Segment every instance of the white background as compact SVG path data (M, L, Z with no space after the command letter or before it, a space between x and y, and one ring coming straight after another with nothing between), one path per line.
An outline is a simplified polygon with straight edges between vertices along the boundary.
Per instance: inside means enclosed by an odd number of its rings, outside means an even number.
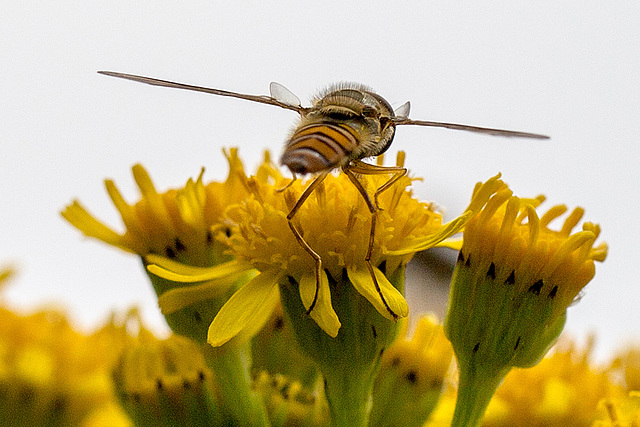
M473 184L500 171L515 193L524 197L545 193L550 204L586 207L586 219L600 223L611 252L579 304L569 309L568 331L580 339L589 331L596 331L601 352L609 352L633 336L640 340L638 216L640 113L640 4L636 1L598 2L453 1L195 2L130 1L82 2L64 0L53 2L4 1L0 7L0 107L0 264L14 263L21 272L4 295L15 306L28 308L52 301L62 303L83 326L94 326L112 310L141 304L145 318L159 330L164 325L138 259L94 241L87 241L57 213L76 196L97 216L121 231L121 223L103 188L102 179L112 177L131 202L138 198L129 169L136 161L144 163L160 190L179 186L205 166L207 179L223 179L227 173L220 147L238 146L249 171L257 165L266 147L277 156L296 113L247 102L144 85L97 75L97 69L121 71L254 94L266 94L270 80L281 82L304 100L329 83L346 80L369 84L396 106L411 99L413 118L446 121L551 134L549 142L504 139L461 132L410 127L400 128L389 154L406 149L409 169L426 180L414 186L418 196L446 206L449 218L461 211L468 201Z

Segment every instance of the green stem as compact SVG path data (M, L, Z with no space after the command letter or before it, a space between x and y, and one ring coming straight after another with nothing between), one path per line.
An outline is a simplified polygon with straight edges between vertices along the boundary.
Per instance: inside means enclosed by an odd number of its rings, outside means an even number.
M306 312L302 304L297 286L280 283L282 306L290 319L297 319L291 325L301 349L317 364L325 379L325 393L327 397L333 426L352 426L359 427L367 425L371 404L371 396L374 378L379 366L380 356L393 340L398 324L381 316L369 302L359 294L348 280L345 275L339 282L330 281L333 306L342 324L337 337L329 337Z
M247 359L244 348L232 348L216 349L205 343L203 349L207 363L215 374L216 383L219 388L221 397L221 407L225 409L231 418L230 423L235 426L270 426L264 404L260 395L251 390L247 364Z
M509 369L494 374L480 371L473 366L467 366L467 369L460 367L458 395L453 420L451 424L452 427L476 427L480 425L488 405L497 388Z
M368 419L371 406L371 395L376 369L369 372L354 370L353 367L345 366L345 370L337 370L335 369L330 372L325 372L325 392L329 405L332 422L333 427L362 427L368 425Z

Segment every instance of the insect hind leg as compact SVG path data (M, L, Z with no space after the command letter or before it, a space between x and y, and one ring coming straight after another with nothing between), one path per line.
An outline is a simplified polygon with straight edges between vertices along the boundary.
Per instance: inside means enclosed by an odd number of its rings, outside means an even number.
M362 196L371 214L371 226L368 247L365 259L365 263L370 274L375 288L384 305L393 318L397 320L399 316L392 310L382 293L371 262L371 258L373 249L378 212L383 209L379 208L378 199L380 194L388 189L401 178L406 175L408 169L400 167L393 167L375 166L362 162L358 162L351 166L343 168L343 171L358 190ZM389 174L393 174L384 184L377 188L372 201L369 195L355 175L354 173L366 175Z
M322 259L320 255L312 249L310 245L306 241L293 222L293 218L307 199L320 185L324 180L328 174L328 172L324 172L316 177L303 192L294 205L287 216L287 220L295 238L300 245L315 261L315 274L316 286L314 296L312 302L307 310L307 314L310 314L314 309L317 302L321 280L322 270Z

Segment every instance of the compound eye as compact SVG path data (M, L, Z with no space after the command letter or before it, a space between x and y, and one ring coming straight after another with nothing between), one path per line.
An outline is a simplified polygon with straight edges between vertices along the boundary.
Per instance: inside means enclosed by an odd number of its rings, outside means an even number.
M366 106L362 108L362 116L368 118L375 118L379 116L379 114L377 110L375 108Z

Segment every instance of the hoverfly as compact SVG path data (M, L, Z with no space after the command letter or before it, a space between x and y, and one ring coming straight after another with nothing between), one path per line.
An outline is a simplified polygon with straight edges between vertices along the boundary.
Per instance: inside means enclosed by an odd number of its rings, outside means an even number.
M368 248L365 261L374 285L384 304L394 319L398 317L389 306L380 289L370 261L373 249L379 196L407 173L407 169L402 167L386 167L362 162L364 158L377 156L385 152L392 143L397 125L413 125L454 129L505 137L516 137L540 139L548 139L548 136L532 133L472 126L460 124L409 119L410 103L406 103L394 110L386 100L365 86L348 83L331 86L326 92L313 99L311 107L303 107L298 97L282 85L274 82L270 83L270 96L252 95L179 83L117 72L99 71L99 74L131 80L152 85L202 92L272 105L297 112L300 116L300 120L285 144L280 163L291 171L293 179L283 190L296 180L298 175L315 174L314 178L299 197L287 216L288 223L297 241L315 261L316 290L314 298L306 313L311 313L317 301L322 269L322 258L308 244L293 222L293 218L310 195L318 188L329 173L336 169L343 171L362 196L372 216ZM358 179L355 174L370 175L387 174L391 177L374 192L373 200Z

